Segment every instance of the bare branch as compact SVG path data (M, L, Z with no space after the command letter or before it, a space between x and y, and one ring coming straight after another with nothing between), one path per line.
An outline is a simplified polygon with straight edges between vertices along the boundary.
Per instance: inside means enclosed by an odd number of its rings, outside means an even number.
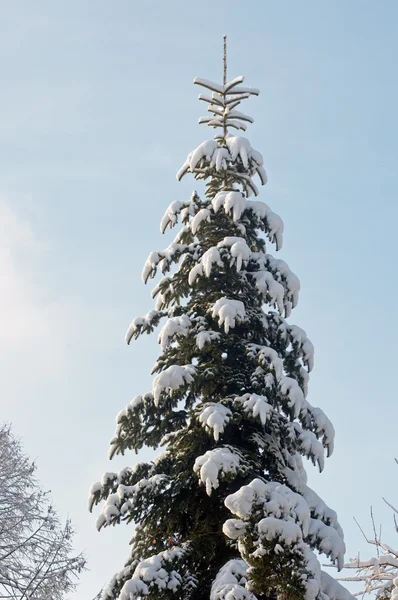
M398 549L393 548L382 540L382 532L381 525L378 535L377 531L372 506L370 512L373 533L373 537L369 538L354 517L354 520L367 543L376 547L376 555L366 560L360 560L359 554L357 559L353 559L342 568L355 570L356 574L353 576L339 578L340 581L361 582L365 585L361 592L353 594L357 596L367 594L375 594L379 600L386 600L392 596L392 592L394 585L393 581L398 577ZM390 507L393 512L394 527L396 532L398 532L398 510L383 497L384 502ZM398 460L394 459L397 464Z
M384 498L382 498L385 503L395 512L393 513L397 513L398 515L398 509L397 509L391 504L383 497Z
M371 505L370 510L371 520L373 529L374 537L374 542L376 546L377 557L378 556L380 555L379 548L379 541L377 537L377 535L375 523L372 506Z
M75 588L79 573L85 568L85 560L82 555L72 556L72 530L69 520L63 527L49 500L48 494L41 490L34 476L35 466L23 453L20 443L12 434L9 426L1 426L0 432L0 598L12 600L41 600L45 599L63 600L66 594Z

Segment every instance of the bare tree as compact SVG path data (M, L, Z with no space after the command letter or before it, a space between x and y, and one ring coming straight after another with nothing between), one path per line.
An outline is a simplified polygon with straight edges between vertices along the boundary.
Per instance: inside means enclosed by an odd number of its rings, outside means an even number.
M381 538L381 530L377 533L373 512L371 507L370 512L373 531L373 535L368 537L358 523L357 523L367 543L373 546L375 556L366 560L360 560L360 557L354 558L344 565L344 568L355 570L357 572L352 576L339 579L345 581L358 582L362 583L361 589L354 595L359 596L366 594L374 594L380 600L398 600L398 550L383 542ZM398 533L398 522L397 520L398 510L383 497L384 502L388 505L393 512L393 516L395 532ZM398 463L397 459L394 460Z
M42 491L35 477L35 465L23 452L20 442L14 437L9 426L3 425L0 429L0 598L16 600L62 600L68 592L75 588L78 576L85 568L85 560L83 555L72 556L72 543L73 531L69 519L65 524L61 523L49 500L48 493Z

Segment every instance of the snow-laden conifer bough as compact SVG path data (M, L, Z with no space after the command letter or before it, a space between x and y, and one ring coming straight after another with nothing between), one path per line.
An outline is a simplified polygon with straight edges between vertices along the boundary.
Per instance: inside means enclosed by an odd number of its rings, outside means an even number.
M190 174L207 186L203 197L194 192L189 200L171 202L161 222L161 232L183 223L173 242L163 251L151 252L143 268L144 283L161 272L163 276L154 289L155 309L133 320L127 332L127 342L162 325L157 336L162 351L153 369L152 391L137 396L119 413L109 455L162 446L164 451L151 463L140 462L117 473L107 473L91 489L89 505L101 504L97 529L123 522L136 524L126 565L102 591L102 600L172 599L179 600L263 600L274 598L289 600L346 600L353 598L343 586L321 569L315 549L341 568L345 550L343 534L335 512L308 486L302 458L307 458L323 470L325 453L328 457L333 449L334 428L324 412L307 401L307 384L313 364L313 346L303 330L285 320L297 304L300 282L285 263L268 253L268 245L282 246L283 220L257 198L256 176L264 186L266 179L262 156L241 133L253 119L237 109L243 99L259 95L259 90L243 86L243 76L221 84L198 78L193 82L206 90L198 97L207 104L209 115L198 120L215 130L214 138L203 142L188 155L176 178Z

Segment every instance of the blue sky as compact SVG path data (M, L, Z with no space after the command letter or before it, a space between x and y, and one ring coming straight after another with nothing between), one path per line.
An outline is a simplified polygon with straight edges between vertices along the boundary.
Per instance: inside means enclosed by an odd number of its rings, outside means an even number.
M109 462L107 452L117 412L135 395L150 390L150 371L157 352L156 335L126 347L123 335L131 319L151 309L150 291L140 281L141 268L149 251L163 248L168 242L159 232L159 220L171 200L184 200L197 185L190 179L178 184L174 176L189 151L211 134L196 123L205 106L196 101L199 90L191 84L195 76L220 80L222 33L229 35L229 76L246 75L246 84L261 88L261 96L246 103L245 109L256 121L247 133L254 147L262 152L270 181L259 197L285 220L285 243L281 255L302 280L301 300L290 320L305 329L316 347L316 363L310 384L310 402L325 409L336 427L336 450L321 476L311 473L312 485L337 510L346 533L347 557L369 552L351 518L355 516L370 533L369 507L372 503L377 521L383 523L386 542L395 543L392 520L380 497L397 502L396 382L397 285L396 268L398 89L395 66L398 47L398 6L394 1L276 2L265 0L193 3L74 0L64 3L17 1L1 6L0 33L0 260L1 294L0 363L2 419L12 422L28 453L37 460L41 482L49 489L62 516L70 515L77 530L76 547L86 549L90 569L72 600L89 600L123 563L131 529L122 526L98 534L87 510L87 490L103 473L135 462L133 455Z

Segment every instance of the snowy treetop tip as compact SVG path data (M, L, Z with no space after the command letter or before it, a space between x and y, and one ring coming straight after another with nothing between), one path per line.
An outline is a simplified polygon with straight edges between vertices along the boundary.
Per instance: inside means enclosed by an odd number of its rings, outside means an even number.
M239 76L225 84L218 84L209 80L201 78L195 78L194 83L212 91L212 95L202 94L199 95L199 99L209 103L208 112L212 113L211 117L207 115L199 119L199 124L206 124L214 128L219 128L223 129L225 135L229 127L239 130L245 131L247 127L246 123L252 123L253 119L249 116L235 110L242 100L250 97L250 95L259 95L259 90L255 88L243 87L239 85L244 82L244 76Z

